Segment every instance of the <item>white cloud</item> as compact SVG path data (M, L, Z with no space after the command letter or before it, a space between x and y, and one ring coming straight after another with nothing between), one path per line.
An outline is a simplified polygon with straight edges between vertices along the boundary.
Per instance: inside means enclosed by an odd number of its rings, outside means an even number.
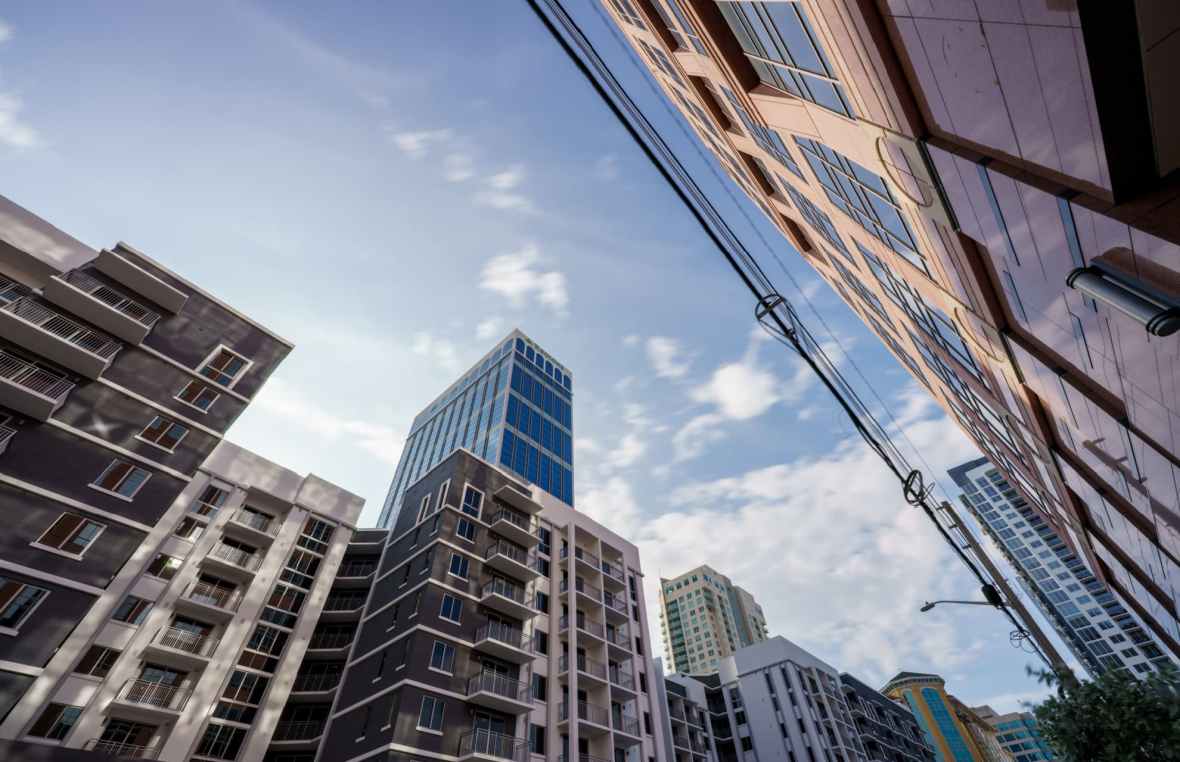
M608 465L615 468L626 468L632 466L643 456L647 449L646 443L636 432L629 432L621 438L618 445L607 456Z
M629 538L641 525L641 518L639 508L629 483L621 477L615 476L604 480L596 480L593 487L577 496L578 511L609 528L618 535ZM648 611L653 613L659 610L649 605Z
M475 203L497 209L527 213L532 213L537 210L529 198L516 190L522 182L525 175L524 168L520 165L514 165L500 172L490 175L484 179L486 188L476 193L474 197Z
M470 155L463 153L452 153L444 157L444 178L449 182L457 183L466 181L475 175L474 163Z
M286 423L305 429L318 437L321 441L325 439L337 446L355 446L391 467L397 464L404 441L403 437L392 427L370 421L345 418L318 407L292 386L278 378L272 378L265 384L252 405L279 417Z
M656 374L661 377L676 379L686 375L690 366L690 361L684 357L683 350L677 341L668 337L655 336L648 338L646 348L648 360Z
M693 418L676 431L672 438L674 456L676 460L688 460L699 456L704 453L708 446L724 438L725 434L719 427L725 421L722 416L712 413L706 413Z
M445 129L425 130L391 133L389 138L399 150L408 156L416 159L425 156L433 146L450 140L453 135L452 130Z
M415 334L410 348L413 353L428 358L436 363L445 370L456 371L460 369L459 364L458 352L454 344L448 340L436 337L426 332L420 332Z
M524 168L518 164L501 172L491 175L487 179L487 183L492 189L500 191L508 191L518 187L524 178Z
M623 337L622 342L625 347L633 347L639 344L641 340L640 336L636 334L629 334Z
M0 44L1 44L11 39L13 35L13 30L11 25L0 19Z
M747 420L763 414L780 399L780 382L772 373L755 365L741 361L723 365L715 370L707 383L694 389L690 396L697 402L714 404L722 417L733 420Z
M507 298L512 306L519 308L524 307L530 298L560 314L564 314L569 301L565 275L559 271L542 269L538 266L541 262L540 250L533 244L528 244L518 251L494 257L486 262L481 273L480 288L497 293Z
M618 157L612 154L606 154L595 161L592 172L592 174L596 179L604 181L610 181L616 179L619 174L619 166Z
M501 332L502 320L497 317L490 317L477 324L476 329L476 338L481 341L495 337Z
M35 147L41 143L41 138L37 130L22 120L20 114L23 109L23 104L20 98L11 93L0 93L0 143L16 149L22 149Z

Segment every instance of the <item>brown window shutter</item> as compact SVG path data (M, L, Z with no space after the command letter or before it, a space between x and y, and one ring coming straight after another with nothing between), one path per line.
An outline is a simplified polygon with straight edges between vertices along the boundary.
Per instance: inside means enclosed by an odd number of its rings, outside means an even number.
M77 529L81 526L84 521L83 517L70 513L63 513L42 536L38 541L42 544L59 549L63 547Z

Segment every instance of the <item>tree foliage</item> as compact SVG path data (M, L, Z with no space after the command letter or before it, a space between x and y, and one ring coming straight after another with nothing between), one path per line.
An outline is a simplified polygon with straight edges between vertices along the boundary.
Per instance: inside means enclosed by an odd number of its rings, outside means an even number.
M1063 681L1055 674L1047 671L1035 672L1041 682L1056 687L1056 693L1033 709L1042 733L1059 758L1071 762L1180 762L1180 673L1170 669L1141 681L1123 671L1110 670L1091 682Z

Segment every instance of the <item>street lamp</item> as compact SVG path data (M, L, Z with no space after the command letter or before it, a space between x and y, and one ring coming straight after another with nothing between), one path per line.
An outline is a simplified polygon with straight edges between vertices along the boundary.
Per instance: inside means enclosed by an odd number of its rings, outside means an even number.
M1003 598L994 586L986 583L980 588L985 600L981 601L957 600L947 600L927 601L919 610L924 613L929 611L939 604L945 603L967 605L983 605L996 607L1000 607L1004 605Z
M936 605L946 603L952 604L973 605L980 605L993 606L992 602L984 601L950 600L938 600L933 602L927 601L920 609L921 612L927 612L934 608Z

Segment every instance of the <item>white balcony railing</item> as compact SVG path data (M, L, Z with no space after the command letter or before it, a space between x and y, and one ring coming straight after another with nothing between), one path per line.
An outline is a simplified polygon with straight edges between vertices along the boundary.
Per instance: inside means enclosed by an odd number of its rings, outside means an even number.
M109 360L118 352L121 346L119 342L53 310L29 297L22 297L0 308L33 325L101 359Z
M75 385L63 376L32 364L10 353L0 350L0 378L22 387L29 391L60 403Z
M85 293L145 327L150 329L161 317L158 313L148 308L95 278L88 273L80 271L75 271L68 274L64 280Z

